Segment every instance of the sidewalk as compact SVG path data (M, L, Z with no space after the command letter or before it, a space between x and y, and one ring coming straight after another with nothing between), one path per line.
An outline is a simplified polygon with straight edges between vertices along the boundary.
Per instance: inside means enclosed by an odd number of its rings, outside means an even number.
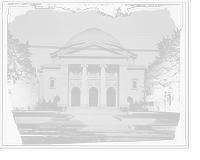
M113 108L87 107L81 108L75 107L77 108L70 108L67 110L66 111L67 114L71 114L76 115L67 123L79 122L80 120L85 127L82 128L82 130L86 131L86 130L94 132L96 131L105 132L109 132L114 131L112 132L125 131L125 130L129 131L128 126L129 125L125 124L118 120L113 117L115 115L124 114L126 114L122 112L117 108Z

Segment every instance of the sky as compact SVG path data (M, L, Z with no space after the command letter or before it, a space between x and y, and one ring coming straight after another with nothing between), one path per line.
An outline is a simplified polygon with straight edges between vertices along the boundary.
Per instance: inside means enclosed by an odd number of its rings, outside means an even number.
M162 9L156 10L147 10L132 12L129 16L113 18L109 16L104 16L96 11L90 11L71 13L69 12L57 11L49 9L37 9L26 11L25 14L17 15L9 24L9 28L11 32L14 37L19 39L20 42L24 43L28 40L31 45L35 45L58 46L62 47L66 44L68 40L78 33L83 31L89 28L98 28L114 36L125 48L130 49L156 49L156 45L160 39L164 36L169 36L173 33L173 29L176 28L174 20L171 17L171 13L166 9ZM47 63L52 63L49 53L56 51L51 49L35 49L31 48L30 51L33 54L31 58L33 62L33 66L38 69L42 64ZM138 58L136 59L135 64L148 66L148 64L153 62L157 53L145 52L147 53L139 52L134 52L138 54Z

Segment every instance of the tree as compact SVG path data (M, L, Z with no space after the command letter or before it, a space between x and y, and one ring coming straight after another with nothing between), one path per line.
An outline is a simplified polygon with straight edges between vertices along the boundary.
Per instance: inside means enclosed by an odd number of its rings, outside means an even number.
M145 71L144 78L145 93L147 97L150 97L159 98L161 92L162 92L167 88L171 88L175 90L180 90L180 39L180 31L182 30L176 29L171 37L164 37L158 42L157 47L159 51L159 55L158 55L153 63L149 65L147 70Z
M10 99L12 103L12 107L18 109L22 108L26 108L30 109L35 106L35 101L37 96L38 97L37 93L38 89L37 78L35 71L35 69L32 65L32 61L30 60L32 53L30 53L29 49L29 45L28 41L24 44L25 43L20 43L18 39L13 38L8 28L7 37L7 72L8 90L10 95Z
M14 84L17 80L22 79L23 79L29 75L27 74L34 74L34 67L32 66L32 62L30 59L32 53L29 52L29 45L28 40L24 45L23 43L19 43L19 41L18 39L14 39L9 29L8 28L7 39L7 76L7 80L12 81Z

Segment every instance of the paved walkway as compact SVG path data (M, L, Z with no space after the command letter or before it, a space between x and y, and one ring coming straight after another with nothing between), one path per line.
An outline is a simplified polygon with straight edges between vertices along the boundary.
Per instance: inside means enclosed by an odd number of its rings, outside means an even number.
M84 125L84 126L81 130L87 131L91 131L96 132L94 131L101 132L109 132L125 131L125 130L129 131L128 126L128 124L122 122L114 118L113 115L126 114L122 112L117 108L103 108L97 107L99 108L87 107L83 108L79 107L81 108L70 108L65 112L68 114L72 114L76 116L68 122L66 123L70 123L75 125L80 123Z

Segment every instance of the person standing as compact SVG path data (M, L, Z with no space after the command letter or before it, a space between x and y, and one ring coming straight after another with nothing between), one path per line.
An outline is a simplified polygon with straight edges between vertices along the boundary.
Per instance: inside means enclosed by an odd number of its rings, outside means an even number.
M134 108L133 107L133 100L131 96L130 96L128 97L127 98L127 102L129 102L129 106L127 108L127 115L129 113L130 109Z

